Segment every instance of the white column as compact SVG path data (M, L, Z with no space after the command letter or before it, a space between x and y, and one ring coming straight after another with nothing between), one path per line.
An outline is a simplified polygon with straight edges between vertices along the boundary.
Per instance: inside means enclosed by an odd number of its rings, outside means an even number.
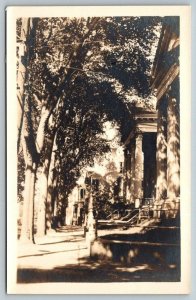
M134 202L134 191L135 175L135 144L132 143L131 146L131 157L130 155L131 163L131 169L130 173L131 177L131 187L130 185L131 202Z
M142 134L137 134L135 141L135 161L134 176L135 180L134 181L134 193L135 203L137 207L139 203L141 203L143 196L143 160L142 141Z
M173 97L169 97L168 102L168 107L167 122L168 126L167 131L167 140L168 144L167 149L167 165L168 173L167 171L168 189L168 196L169 200L177 200L177 199L180 195L180 143L179 122L179 114L178 103L177 99Z
M127 160L126 164L127 168L126 173L126 199L129 203L130 202L131 196L131 155L130 150L127 150L126 158Z
M158 110L157 131L157 151L156 156L157 172L156 193L156 200L159 202L167 197L167 130L167 122L164 110L164 107L159 106Z

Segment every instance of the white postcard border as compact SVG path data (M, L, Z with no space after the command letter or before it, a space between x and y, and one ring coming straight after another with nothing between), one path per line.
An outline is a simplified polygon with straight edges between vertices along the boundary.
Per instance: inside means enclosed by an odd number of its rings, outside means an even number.
M190 6L106 6L51 6L42 8L41 6L24 7L8 7L7 10L7 114L7 215L7 292L13 294L185 294L190 292L191 238L191 146L191 127L190 123L191 111L191 80L190 43L191 11ZM17 205L16 199L17 191L17 185L16 181L17 177L17 137L16 114L17 110L16 103L16 58L15 53L16 33L16 18L21 17L30 17L89 16L128 16L130 15L153 16L157 15L162 16L171 16L180 15L180 79L181 83L180 94L180 104L181 116L180 120L181 158L181 250L181 265L182 275L181 282L177 283L169 282L150 282L146 283L142 282L118 283L61 283L27 284L16 284L16 255L17 251L16 238L16 227Z

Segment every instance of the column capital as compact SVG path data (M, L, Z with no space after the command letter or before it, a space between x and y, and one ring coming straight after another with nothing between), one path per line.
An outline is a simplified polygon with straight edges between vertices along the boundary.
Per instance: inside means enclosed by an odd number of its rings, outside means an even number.
M135 135L135 139L138 140L142 140L143 138L143 134L138 128Z
M178 102L179 100L179 96L180 86L180 82L179 77L175 79L172 83L169 91L168 92L169 98L173 98L177 99Z

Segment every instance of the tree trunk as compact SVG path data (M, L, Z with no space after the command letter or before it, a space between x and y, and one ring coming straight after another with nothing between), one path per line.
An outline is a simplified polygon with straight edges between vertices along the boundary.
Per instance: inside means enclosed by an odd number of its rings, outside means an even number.
M27 242L34 243L33 231L34 231L33 225L34 213L34 190L35 182L36 164L34 163L29 163L26 165L25 174L25 182L24 199L23 208L22 225L20 239L23 242Z
M32 125L31 120L31 107L32 103L30 98L26 97L25 100L24 110L25 112L23 118L23 123L22 127L23 127L21 139L25 164L25 180L24 195L23 214L23 218L21 234L21 241L29 241L34 242L33 236L34 232L33 233L34 220L33 222L34 216L34 205L35 183L36 175L39 158L39 156L36 150L35 142Z
M45 235L46 231L45 225L46 209L46 205L47 187L47 176L48 178L47 165L46 167L45 165L40 168L39 169L36 183L38 187L37 186L39 198L38 202L37 221L37 235L38 237L42 237Z
M41 153L44 146L45 138L46 125L48 121L48 119L50 115L51 111L44 106L46 105L43 105L41 111L41 115L38 128L37 131L36 138L36 142L37 152L40 153Z
M24 93L24 86L27 79L26 65L23 63L24 57L27 58L28 56L28 46L26 42L28 37L30 25L30 19L28 18L22 18L22 23L21 27L20 40L18 47L18 55L17 59L18 59L17 80L17 97L18 101L17 120L18 133L17 150L19 151L21 140L22 130L24 111L24 98L25 100ZM25 48L25 43L26 43L26 47Z
M48 183L51 166L51 160L53 156L52 150L53 148L53 137L54 135L52 134L51 140L49 140L45 141L45 147L44 147L42 155L44 156L44 160L42 164L40 165L38 174L37 178L38 196L38 202L37 223L37 236L40 237L44 236L46 233L46 212L47 214L46 207L47 203L48 187ZM43 133L44 135L44 130Z
M36 184L36 189L38 192L37 223L37 237L43 237L46 233L46 207L48 188L48 177L50 165L52 148L53 143L54 139L54 133L52 133L50 139L45 136L46 126L49 118L50 112L43 106L41 111L41 115L36 137L36 141L31 130L29 130L31 126L30 127L31 119L30 121L31 115L29 117L28 113L30 110L30 103L26 102L25 107L27 112L24 116L24 121L23 130L26 137L25 142L29 144L24 146L27 152L31 152L33 158L37 161L37 165L36 169L38 169L37 173ZM24 209L27 216L29 215L28 207L25 206ZM36 192L33 190L33 199ZM35 185L34 181L33 188ZM25 185L26 188L26 182Z
M22 142L23 121L25 110L25 85L28 81L29 72L26 70L28 70L27 65L28 65L32 55L34 51L33 48L33 44L35 40L35 34L37 26L38 19L26 18L22 18L22 22L20 32L20 36L18 41L17 39L17 46L18 50L17 57L17 98L18 99L17 116L18 137L17 144L17 151L19 152L20 147Z
M56 141L56 136L55 134L54 141L51 156L51 160L50 165L48 179L48 190L46 208L46 229L48 233L51 229L53 213L54 209L55 195L54 190L55 192L56 184L56 180L54 172L55 164L55 159Z
M18 109L18 133L17 150L19 151L20 146L22 145L25 163L25 179L24 198L23 207L22 226L21 231L20 240L26 242L34 242L33 233L34 235L33 229L34 221L33 223L34 215L34 197L35 181L37 166L37 155L36 151L32 125L31 120L31 102L25 93L25 84L28 80L28 74L26 66L28 65L30 60L33 53L33 44L36 28L37 23L37 19L25 18L22 21L20 39L18 51L17 87Z

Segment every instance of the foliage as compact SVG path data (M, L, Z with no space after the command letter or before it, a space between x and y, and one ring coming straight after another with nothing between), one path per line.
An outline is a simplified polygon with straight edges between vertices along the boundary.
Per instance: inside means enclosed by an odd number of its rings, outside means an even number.
M17 167L18 171L18 177L17 181L18 180L17 184L18 192L17 191L18 198L18 202L22 202L23 200L24 184L24 180L25 166L23 154L22 150L18 155Z
M28 117L31 133L32 149L36 147L36 136L40 121L43 116L43 106L49 111L44 128L44 144L47 149L49 139L53 141L55 134L57 147L55 154L56 159L54 172L57 179L59 198L67 195L75 184L81 170L85 165L90 163L95 155L109 150L107 143L101 136L104 122L108 120L118 122L121 134L125 136L132 126L133 115L131 109L135 102L136 96L145 97L150 93L149 80L152 61L152 50L157 41L157 34L160 24L160 19L152 17L143 17L93 18L46 18L36 19L36 30L32 40L27 40L30 53L30 58L27 65L28 79L25 85L26 98L29 102ZM39 163L43 164L46 157L46 151L42 151ZM20 21L18 21L17 31L19 31ZM144 98L140 98L145 102Z

